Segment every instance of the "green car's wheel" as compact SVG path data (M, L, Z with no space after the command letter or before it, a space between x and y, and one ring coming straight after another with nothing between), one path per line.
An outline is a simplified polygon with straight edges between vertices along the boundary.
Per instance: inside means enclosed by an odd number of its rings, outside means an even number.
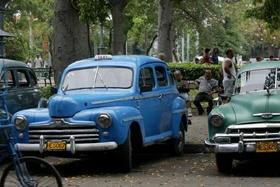
M219 172L223 173L227 173L227 174L231 172L232 171L232 167L233 159L231 155L230 154L226 154L216 153L216 165Z

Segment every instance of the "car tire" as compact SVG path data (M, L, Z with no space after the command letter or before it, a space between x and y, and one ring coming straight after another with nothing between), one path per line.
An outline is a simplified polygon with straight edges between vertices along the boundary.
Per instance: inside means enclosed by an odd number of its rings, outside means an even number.
M174 139L172 139L171 143L172 147L172 151L174 155L179 156L183 154L184 153L185 139L185 131L183 122L180 123L179 137Z
M117 162L118 170L122 172L130 172L132 168L133 164L132 159L132 153L133 155L132 148L131 134L130 129L127 136L127 138L124 143L125 144L120 145L120 146L117 151Z
M229 174L232 170L233 159L231 155L229 154L225 154L217 153L215 154L216 160L216 165L219 172L222 173Z

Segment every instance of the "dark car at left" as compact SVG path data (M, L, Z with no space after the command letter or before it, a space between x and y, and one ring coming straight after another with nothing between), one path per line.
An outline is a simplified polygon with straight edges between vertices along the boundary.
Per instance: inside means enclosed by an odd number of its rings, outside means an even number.
M0 59L0 91L6 91L6 95L5 98L9 113L13 114L21 110L37 107L40 99L40 91L37 83L37 79L35 74L33 70L24 63L23 62L7 59Z

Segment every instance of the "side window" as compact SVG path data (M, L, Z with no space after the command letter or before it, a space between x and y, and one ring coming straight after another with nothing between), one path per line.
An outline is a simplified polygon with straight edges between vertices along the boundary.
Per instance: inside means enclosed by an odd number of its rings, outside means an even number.
M173 76L171 72L168 73L168 74L170 85L173 86L175 84Z
M7 85L10 89L11 88L15 87L16 83L15 85L15 78L12 70L8 70L7 72L6 70L6 74L5 72L6 76ZM0 85L1 87L4 86L5 78L3 75L1 78L1 85Z
M37 80L35 75L30 71L29 72L30 78L30 82L31 86L36 86L37 84Z
M140 70L139 85L139 86L143 92L151 91L152 89L155 85L153 74L153 72L152 68L144 68Z
M28 74L26 70L17 70L17 74L19 87L29 87L30 85L29 79L28 78Z
M158 84L160 87L164 87L168 85L168 81L167 80L165 68L161 66L159 66L155 67L155 68L157 79Z

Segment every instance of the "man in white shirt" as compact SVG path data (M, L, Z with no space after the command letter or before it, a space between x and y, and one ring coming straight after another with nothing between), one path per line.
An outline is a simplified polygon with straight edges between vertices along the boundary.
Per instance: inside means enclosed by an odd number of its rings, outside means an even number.
M234 90L234 82L236 78L236 72L235 65L232 59L233 59L234 55L233 49L227 49L226 54L226 58L225 58L223 63L222 64L223 76L223 80L224 94L229 97L233 94Z
M203 101L207 101L208 103L207 113L208 115L211 111L213 106L213 99L212 94L218 91L218 81L212 78L212 74L210 69L206 69L205 72L204 76L202 76L198 79L195 80L195 83L198 88L198 93L195 98L194 103L198 111L198 112L199 115L203 115L204 111L201 105L202 100Z

